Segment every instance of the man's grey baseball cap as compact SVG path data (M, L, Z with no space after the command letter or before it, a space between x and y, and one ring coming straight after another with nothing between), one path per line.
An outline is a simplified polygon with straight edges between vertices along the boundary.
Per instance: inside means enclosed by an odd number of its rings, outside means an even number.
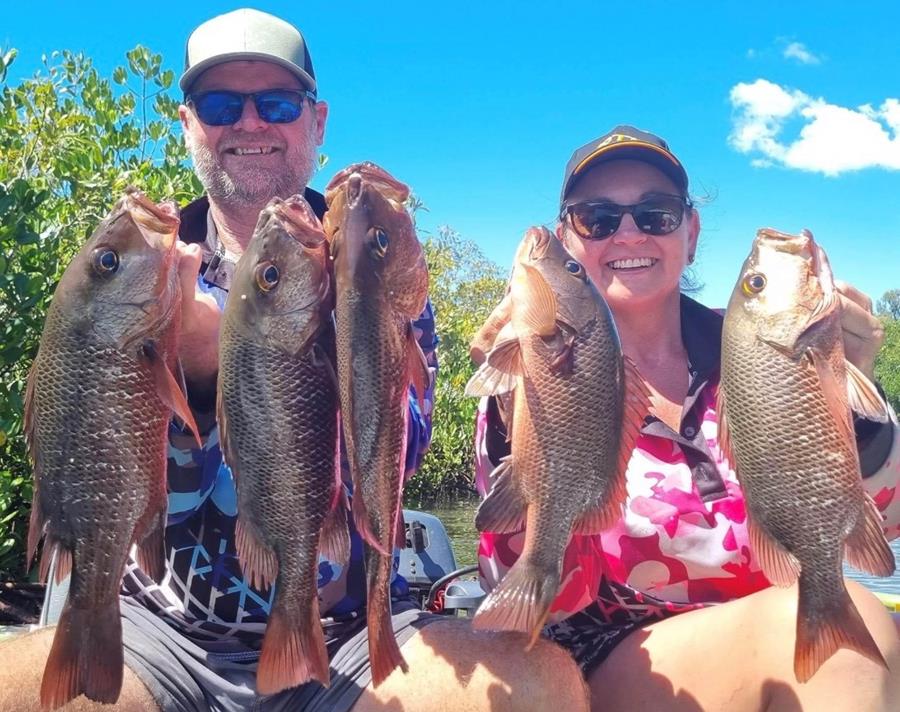
M311 58L304 38L298 29L280 18L254 9L244 8L214 17L198 26L191 34L187 41L185 59L185 69L179 81L180 88L186 93L201 73L213 66L230 61L247 60L267 61L281 66L291 72L315 95L317 87Z

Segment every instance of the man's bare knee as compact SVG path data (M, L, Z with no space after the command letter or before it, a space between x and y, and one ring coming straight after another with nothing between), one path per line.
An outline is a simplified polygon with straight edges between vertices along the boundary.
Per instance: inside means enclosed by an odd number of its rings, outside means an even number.
M40 689L44 668L53 640L55 628L44 628L34 632L0 643L0 659L3 663L0 667L0 712L37 712L40 708ZM148 689L130 669L125 667L122 692L116 705L103 705L80 696L62 708L67 712L140 712L159 709Z

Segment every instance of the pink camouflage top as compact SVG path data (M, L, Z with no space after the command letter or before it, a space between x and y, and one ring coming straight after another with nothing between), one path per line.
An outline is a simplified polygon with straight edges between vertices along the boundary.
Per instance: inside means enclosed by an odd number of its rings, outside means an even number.
M682 334L691 364L691 381L679 433L655 418L647 417L627 469L627 497L622 518L610 529L598 535L572 537L565 553L561 589L551 609L549 624L557 623L594 604L591 609L609 623L657 618L746 595L769 586L750 548L744 498L738 481L718 447L716 403L722 316L687 297L682 297ZM885 528L889 540L900 535L900 497L896 494L900 475L900 431L895 419L891 426L857 421L857 436L865 487L885 517ZM489 398L481 400L476 421L476 486L485 497L491 469L509 451L496 406ZM490 592L521 553L524 534L482 533L477 555L482 587Z

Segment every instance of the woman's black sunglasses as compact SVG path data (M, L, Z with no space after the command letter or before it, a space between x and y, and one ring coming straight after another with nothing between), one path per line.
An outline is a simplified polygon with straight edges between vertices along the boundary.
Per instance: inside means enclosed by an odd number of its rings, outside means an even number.
M681 225L684 215L685 209L691 207L690 201L682 196L663 194L648 197L636 204L624 205L610 202L590 201L566 205L559 217L562 222L567 216L575 233L585 240L603 240L613 235L619 228L622 218L626 213L631 214L638 229L648 235L659 236L672 233Z
M241 118L247 97L252 99L257 113L262 120L268 123L290 123L301 117L305 97L315 101L315 96L312 92L283 89L273 89L249 94L224 90L215 90L186 95L186 103L193 106L201 122L211 126L220 126L233 125Z

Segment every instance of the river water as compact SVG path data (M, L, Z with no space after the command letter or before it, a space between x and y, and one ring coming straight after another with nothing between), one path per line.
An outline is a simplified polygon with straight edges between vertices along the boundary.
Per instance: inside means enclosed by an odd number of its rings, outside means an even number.
M477 544L477 534L473 522L478 500L473 499L444 502L428 505L423 505L418 508L438 516L442 521L450 537L458 567L474 564ZM870 577L845 566L845 571L848 576L859 581L874 591L900 595L900 570L890 578ZM891 542L896 560L900 563L900 538Z

